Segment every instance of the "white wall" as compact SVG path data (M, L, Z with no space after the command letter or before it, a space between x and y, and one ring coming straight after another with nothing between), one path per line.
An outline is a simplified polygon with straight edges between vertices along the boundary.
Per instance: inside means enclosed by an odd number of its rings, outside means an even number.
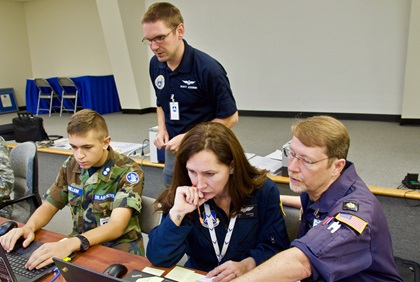
M420 81L419 77L420 71L420 1L412 1L411 9L410 26L407 53L405 76L404 95L403 99L402 118L407 119L420 119Z
M14 90L18 106L25 106L26 104L25 99L26 77L30 77L32 74L31 64L30 59L24 7L23 3L14 2L5 0L0 0L0 74L0 88L14 88Z
M28 33L33 71L32 77L78 76L87 75L107 75L113 73L110 63L103 33L95 0L37 0L24 3L28 28Z
M141 44L140 39L140 20L145 10L144 1L136 0L118 0L110 1L96 0L110 59L119 95L121 106L124 110L148 108L152 106L150 91L148 68L149 59L146 48L138 48Z
M279 0L254 1L248 0L225 0L202 1L172 0L180 9L185 19L186 31L185 37L190 44L218 59L227 71L240 110L360 113L402 115L405 67L407 55L408 29L410 22L410 0L356 0L348 1L326 0L303 0L299 1ZM133 1L115 0L106 0L118 4L124 35L115 36L118 40L125 37L125 47L131 66L125 69L131 72L129 82L111 62L110 43L104 37L106 24L100 19L96 0L35 0L23 3L13 3L25 7L30 49L30 62L27 51L9 47L7 51L18 50L16 57L23 58L27 66L32 65L33 73L17 74L21 84L29 76L48 77L62 75L76 76L114 74L118 79L117 84L121 100L142 109L155 106L154 95L146 69L151 55L140 42L143 35L140 23L141 12L156 1L146 0ZM20 16L9 20L15 28L25 21L21 11ZM135 11L140 3L145 6L141 11ZM405 94L405 102L412 95ZM22 46L25 40L21 39L18 44ZM3 30L4 18L0 22ZM125 85L128 90L120 91ZM10 31L10 24L5 30Z
M321 0L315 1L311 0L293 1L287 0L255 1L233 0L195 1L173 0L183 13L186 29L185 37L190 44L210 54L219 60L227 70L239 109L244 110L293 111L388 114L401 114L402 99L410 1L406 0L355 0L349 1Z

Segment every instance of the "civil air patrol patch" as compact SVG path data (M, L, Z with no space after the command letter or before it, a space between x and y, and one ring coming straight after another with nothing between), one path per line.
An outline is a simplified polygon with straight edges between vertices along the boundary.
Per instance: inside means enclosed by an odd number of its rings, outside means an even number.
M165 84L165 80L163 75L159 75L155 80L155 86L160 90L162 90L164 88Z
M356 212L357 212L359 208L359 204L355 202L349 201L344 201L343 206L343 210L350 210Z
M338 221L345 224L349 226L360 234L362 234L365 228L368 224L367 222L358 217L351 214L345 213L338 213L335 217Z
M128 181L133 184L135 184L139 182L139 177L137 173L135 172L129 172L126 176L127 181Z
M216 212L212 210L211 213L211 215L207 215L204 211L204 219L201 223L203 227L209 228L209 224L208 222L210 219L213 223L213 227L217 227L219 225L220 221L217 217L216 214Z

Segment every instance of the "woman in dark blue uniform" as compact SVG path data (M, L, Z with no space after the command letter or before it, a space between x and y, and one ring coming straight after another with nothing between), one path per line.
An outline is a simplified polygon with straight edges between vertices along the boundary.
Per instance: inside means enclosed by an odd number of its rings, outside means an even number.
M156 200L164 214L161 224L150 232L147 253L148 258L154 265L168 267L175 265L186 253L189 258L185 266L209 272L208 277L217 276L213 281L228 281L247 272L282 250L288 248L289 243L284 220L279 207L279 190L273 181L266 176L266 172L257 169L250 165L238 140L231 130L219 123L207 122L196 126L186 134L180 146L175 164L174 182Z

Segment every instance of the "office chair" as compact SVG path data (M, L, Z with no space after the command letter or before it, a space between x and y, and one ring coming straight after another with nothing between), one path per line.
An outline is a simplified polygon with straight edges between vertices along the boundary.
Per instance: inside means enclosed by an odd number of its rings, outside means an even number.
M62 90L61 100L60 115L61 117L63 111L64 99L69 99L69 100L73 106L73 108L72 109L68 109L64 107L67 112L71 112L76 113L77 109L78 95L78 89L74 81L69 78L65 77L58 77L58 82Z
M283 210L285 214L284 218L287 230L288 236L290 240L290 242L297 238L298 233L300 225L300 209L284 205L283 206Z
M155 211L154 205L155 199L146 196L142 196L142 207L141 212L139 217L141 230L142 232L147 234L155 227L160 224L160 223L162 216L162 212L160 211Z
M0 204L0 209L13 204L13 210L11 218L13 220L25 223L31 215L42 203L38 188L38 169L37 148L35 142L29 141L17 145L10 151L10 157L11 167L13 168L15 180L14 187L11 197L12 199L4 203Z
M48 81L44 79L39 78L35 78L34 81L38 89L38 95L37 110L36 115L38 115L40 109L41 110L48 110L49 112L49 116L51 116L51 112L53 108L60 107L58 106L54 106L53 104L53 100L57 98L60 103L60 98L59 96L54 90ZM45 99L49 100L49 107L47 108L40 108L40 103L41 99Z

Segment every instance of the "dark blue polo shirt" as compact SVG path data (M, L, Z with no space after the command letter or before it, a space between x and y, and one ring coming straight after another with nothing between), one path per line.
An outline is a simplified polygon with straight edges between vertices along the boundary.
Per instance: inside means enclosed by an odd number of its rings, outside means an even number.
M298 239L294 240L291 245L300 249L309 258L312 269L312 277L301 281L403 281L399 275L394 261L391 237L384 212L379 202L357 174L354 165L347 161L346 167L342 174L322 195L316 202L312 203L307 193L301 193L302 208L304 208ZM349 225L334 218L339 214L350 215L351 221ZM365 229L361 228L361 223L367 223ZM332 225L339 226L335 231Z
M212 120L216 118L227 118L234 114L237 110L235 100L232 93L226 72L221 64L213 58L206 54L192 47L184 40L185 46L185 50L180 65L172 72L165 62L159 62L155 55L150 62L150 77L156 93L157 101L157 106L162 107L165 115L165 120L170 139L177 135L184 133L199 123ZM170 115L170 105L172 93L174 96L174 101L178 102L179 112L179 120L171 120Z

